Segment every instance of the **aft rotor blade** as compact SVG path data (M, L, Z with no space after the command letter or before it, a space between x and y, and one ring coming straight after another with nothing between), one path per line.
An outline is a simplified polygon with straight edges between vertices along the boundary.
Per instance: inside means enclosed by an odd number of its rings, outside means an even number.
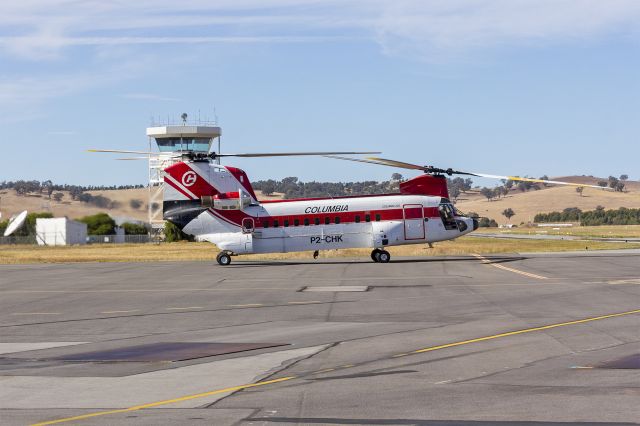
M148 160L148 157L129 157L127 158L115 158L114 160L124 161L133 160Z
M213 158L220 157L269 157L292 156L316 156L339 155L362 154L378 154L382 152L282 152L280 153L252 153L230 154L220 154L212 153L209 155Z
M125 150L114 150L94 149L90 149L86 151L88 152L101 153L117 153L134 154L155 155L159 155L162 153L156 152L137 151Z

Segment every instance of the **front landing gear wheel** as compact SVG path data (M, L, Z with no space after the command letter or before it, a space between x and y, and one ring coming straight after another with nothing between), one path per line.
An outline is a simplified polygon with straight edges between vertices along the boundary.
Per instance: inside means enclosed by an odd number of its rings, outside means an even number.
M228 253L222 252L217 255L216 259L219 265L225 266L230 264L231 262L231 257Z
M377 257L378 258L378 262L383 263L388 263L390 260L390 253L385 250L380 250Z
M379 258L380 250L378 249L374 249L371 253L371 258L375 263L379 262Z

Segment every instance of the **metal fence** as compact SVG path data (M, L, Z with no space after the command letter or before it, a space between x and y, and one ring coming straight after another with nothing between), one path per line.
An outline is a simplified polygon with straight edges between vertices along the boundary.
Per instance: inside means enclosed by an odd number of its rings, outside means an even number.
M124 243L133 244L156 243L161 242L156 238L154 238L149 235L126 235L122 236L110 235L89 235L87 238L87 244L113 244ZM4 237L0 236L0 245L36 245L37 243L36 236L12 236Z

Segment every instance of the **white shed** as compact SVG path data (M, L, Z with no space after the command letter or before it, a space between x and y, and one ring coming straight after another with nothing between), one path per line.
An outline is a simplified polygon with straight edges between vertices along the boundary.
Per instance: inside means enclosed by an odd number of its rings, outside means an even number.
M71 220L65 217L60 218L36 218L36 235L38 244L51 246L59 245L86 244L87 234L87 225L83 223Z

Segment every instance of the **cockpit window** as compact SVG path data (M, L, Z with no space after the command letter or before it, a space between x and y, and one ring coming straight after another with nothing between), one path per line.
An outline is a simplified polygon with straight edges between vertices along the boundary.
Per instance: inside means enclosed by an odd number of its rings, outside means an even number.
M455 220L455 212L454 207L450 204L439 204L439 213L443 222L445 229L450 230L459 229Z

